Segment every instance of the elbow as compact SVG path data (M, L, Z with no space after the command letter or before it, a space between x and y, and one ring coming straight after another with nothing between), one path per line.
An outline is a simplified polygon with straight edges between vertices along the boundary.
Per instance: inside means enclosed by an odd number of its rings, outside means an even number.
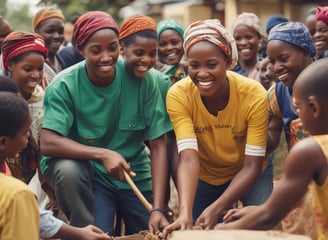
M55 144L53 140L53 136L52 138L51 133L49 130L42 129L41 131L40 142L40 148L42 155L47 156L53 155L52 154L52 149L54 148Z

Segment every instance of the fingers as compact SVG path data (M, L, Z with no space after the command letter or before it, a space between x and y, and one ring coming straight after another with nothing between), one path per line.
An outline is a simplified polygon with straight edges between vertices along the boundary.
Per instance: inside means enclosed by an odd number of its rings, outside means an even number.
M186 230L191 229L192 226L188 224L184 224L178 221L175 221L175 222L169 225L163 229L162 235L165 240L169 234L175 230Z
M175 230L180 230L178 229L184 230L180 228L182 227L181 226L175 222L176 223L173 223L164 228L162 232L162 238L165 239L166 239L169 234Z
M149 224L148 227L149 227L149 231L154 234L156 234L158 230L159 229L152 224Z
M128 173L130 177L135 177L136 175L136 173L132 171L129 164L128 164L125 160L122 164L123 169Z
M104 233L102 230L97 227L93 225L88 225L88 227L90 227L93 232L98 233Z
M225 215L223 218L224 223L225 222L229 222L234 220L232 219L235 219L238 215L239 209L230 209Z

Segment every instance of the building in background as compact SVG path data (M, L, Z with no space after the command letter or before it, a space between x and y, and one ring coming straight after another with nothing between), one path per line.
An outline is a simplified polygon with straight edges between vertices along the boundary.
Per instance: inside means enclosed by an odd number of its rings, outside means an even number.
M243 12L252 12L258 15L264 28L268 19L273 15L282 15L291 20L304 22L308 11L312 7L328 5L328 0L135 0L132 4L123 8L120 13L121 17L124 18L136 14L143 14L148 15L159 21L162 19L176 19L182 26L187 27L192 22L198 20L202 20L210 18L218 18L229 29L231 29L232 24L237 15Z

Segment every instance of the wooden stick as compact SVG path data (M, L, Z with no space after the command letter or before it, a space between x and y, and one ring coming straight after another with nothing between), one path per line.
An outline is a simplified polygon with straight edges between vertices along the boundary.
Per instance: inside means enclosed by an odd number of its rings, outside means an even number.
M127 183L129 184L133 191L136 195L140 201L141 201L145 208L149 211L152 209L152 206L147 200L137 187L127 172L123 169L124 176Z

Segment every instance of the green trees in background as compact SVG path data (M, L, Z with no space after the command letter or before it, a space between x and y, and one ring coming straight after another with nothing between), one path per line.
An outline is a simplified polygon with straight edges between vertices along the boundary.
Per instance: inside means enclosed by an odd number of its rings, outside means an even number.
M22 30L31 31L32 29L31 24L32 20L32 16L35 12L37 7L50 6L56 6L61 9L64 15L68 19L74 15L83 13L90 10L100 10L105 11L112 15L118 23L122 20L118 15L120 9L125 6L134 1L132 0L40 0L36 6L31 6L27 3L31 0L27 0L19 1L21 3L17 6L13 6L13 4L7 4L8 0L0 0L0 15L7 19L8 21L15 30Z
M21 4L18 6L16 6L12 4L7 4L7 0L0 0L0 7L1 5L0 11L0 15L4 17L10 24L14 30L24 30L29 31L32 29L31 24L32 21L29 12L30 6L26 3Z
M86 11L100 10L105 11L112 15L118 22L121 20L118 15L120 9L125 6L134 1L132 0L40 0L39 6L46 5L56 5L62 10L64 15L68 18L73 15L78 14L80 14Z

